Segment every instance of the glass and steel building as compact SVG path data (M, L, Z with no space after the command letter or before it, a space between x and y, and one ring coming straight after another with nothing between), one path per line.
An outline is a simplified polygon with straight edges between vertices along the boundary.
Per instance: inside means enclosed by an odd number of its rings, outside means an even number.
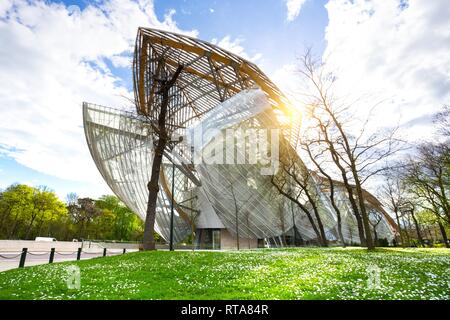
M91 154L101 174L114 193L140 217L145 219L152 162L158 135L157 129L163 98L160 93L160 87L182 64L183 70L169 91L168 113L165 120L172 139L164 153L163 162L160 174L155 229L164 239L169 240L171 205L174 209L174 242L182 242L194 233L196 243L202 248L231 248L237 245L237 237L241 247L255 247L265 245L285 245L288 236L294 234L306 242L314 242L316 237L305 214L273 187L273 177L279 175L279 160L288 154L298 166L307 170L297 153L301 116L292 116L294 110L285 96L256 65L214 45L183 35L151 29L140 28L137 35L133 67L136 112L123 111L87 103L82 104L85 133ZM320 177L313 177L310 187L320 205L320 214L329 240L337 240L337 220ZM344 213L343 231L346 242L359 242L355 220L345 195L345 188L338 188L339 205ZM375 198L367 193L367 207L382 217L376 228L378 237L392 239L396 226Z

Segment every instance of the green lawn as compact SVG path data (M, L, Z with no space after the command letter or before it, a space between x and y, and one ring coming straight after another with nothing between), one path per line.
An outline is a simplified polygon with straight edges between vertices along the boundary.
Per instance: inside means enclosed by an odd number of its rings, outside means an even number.
M343 249L339 248L326 249L310 248L297 249L267 250L232 252L146 252L74 262L70 262L24 268L0 273L0 299L450 299L450 249L379 249L375 252L369 253L364 250L352 248ZM81 271L81 286L79 290L67 288L66 279L68 265L77 265ZM368 288L368 268L380 268L380 287Z

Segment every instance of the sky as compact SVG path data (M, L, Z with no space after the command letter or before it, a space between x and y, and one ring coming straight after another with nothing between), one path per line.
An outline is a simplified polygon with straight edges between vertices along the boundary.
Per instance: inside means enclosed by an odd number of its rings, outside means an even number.
M339 79L338 90L343 94L360 91L384 100L375 117L380 126L399 123L408 139L428 139L433 131L431 116L445 104L450 104L450 9L447 0L244 0L77 0L55 1L31 0L0 0L0 189L14 183L24 183L35 186L45 185L56 191L62 200L69 191L94 198L111 192L101 177L89 153L83 132L81 106L83 101L120 108L132 97L131 56L138 26L151 27L186 34L214 43L256 63L295 103L295 87L301 80L296 75L297 58L308 46L332 67Z

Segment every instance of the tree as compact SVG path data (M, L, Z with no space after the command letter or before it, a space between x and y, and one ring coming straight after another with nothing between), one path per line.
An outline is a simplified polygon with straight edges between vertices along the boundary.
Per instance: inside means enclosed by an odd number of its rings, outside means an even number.
M88 198L81 198L75 199L73 197L67 205L68 210L71 217L74 223L78 226L77 237L81 238L85 235L84 232L87 228L88 231L90 225L96 217L101 216L101 208L96 207L94 199ZM87 236L89 237L89 233Z
M411 186L411 191L417 198L421 200L419 204L422 208L434 213L437 219L441 234L446 246L449 247L446 231L446 225L450 224L450 204L449 200L450 180L450 153L448 143L434 142L436 143L423 143L418 146L416 154L414 158L410 157L404 167L405 175L407 183Z
M377 228L380 223L382 220L382 216L378 211L374 210L369 210L369 221L373 229L374 239L374 241L377 245L378 239Z
M409 180L413 185L417 187L418 194L427 199L431 202L435 201L436 205L439 209L436 213L450 224L450 203L449 199L450 185L450 148L448 142L438 143L424 143L419 145L417 149L417 157L410 159L407 169Z
M317 145L314 140L302 139L301 146L308 155L311 162L312 162L323 177L325 177L326 181L327 182L323 181L329 191L329 198L332 206L337 218L337 229L339 238L343 247L347 246L342 232L342 218L341 211L338 205L337 206L335 181L327 172L324 168L324 166L321 162L321 157L325 150L321 150L313 149L316 145L319 149L321 144Z
M400 239L400 243L404 246L403 232L401 226L400 220L401 214L401 209L404 204L406 200L407 189L405 183L401 178L401 174L396 170L390 170L386 172L384 178L384 182L380 189L378 194L381 201L384 206L394 213L397 225L399 229L398 235Z
M163 73L165 68L158 68L161 73L155 75L153 80L158 84L157 94L161 96L158 120L155 125L154 122L150 117L147 122L152 123L156 138L152 164L151 177L147 186L149 193L147 204L147 208L146 217L144 225L143 246L144 250L155 250L154 228L156 213L157 200L159 189L159 179L162 161L164 152L170 141L172 128L167 126L167 119L171 116L171 112L176 112L169 109L169 104L171 100L171 96L169 94L176 82L183 69L183 66L179 65L174 74L169 77Z
M43 222L48 219L48 215L55 211L64 207L62 203L59 203L59 200L56 195L45 186L41 186L37 188L34 188L33 193L31 210L29 211L30 215L28 218L29 223L26 229L25 239L29 239L33 228L33 223L36 221L37 234L40 234L42 227ZM58 203L58 207L54 206Z
M55 193L51 191L46 187L41 187L35 188L25 185L16 184L7 188L0 196L0 219L2 220L0 232L2 237L12 239L17 238L26 239L30 239L40 235L49 235L51 223L54 217L59 217L67 214L64 204L58 199ZM44 227L47 223L47 228ZM43 232L47 229L47 232Z
M293 237L292 242L294 246L297 246L297 244L302 245L304 244L304 241L301 234L300 233L297 229L296 222L296 212L294 209L294 205L295 205L291 200L288 205L289 205L291 212L292 216L293 230Z
M436 241L440 237L437 235L441 234L442 236L442 231L440 230L441 226L439 224L439 218L431 211L426 209L424 210L418 211L416 215L417 217L418 222L421 227L426 238L428 237L432 242Z
M285 143L280 142L280 155L284 155L280 159L280 168L278 173L272 177L271 182L278 192L297 205L306 215L314 231L321 246L327 246L328 244L325 233L319 210L317 190L314 189L315 185L311 172L300 160L294 150ZM311 213L313 211L314 218Z
M419 244L423 246L424 244L420 227L418 220L416 216L416 205L411 201L405 201L402 208L403 214L404 216L408 216L408 221L409 217L413 220L414 226Z
M450 138L450 105L444 105L441 111L437 113L434 117L433 121L437 126L437 133L439 134L446 139Z
M2 226L3 237L10 239L19 238L19 234L26 220L25 216L30 212L33 194L33 188L26 185L15 184L8 187L2 194L0 202L0 210L2 210Z
M143 224L142 220L129 209L116 196L103 196L97 201L89 198L79 199L78 195L74 193L69 194L66 199L66 204L61 201L53 191L46 187L31 187L26 185L14 184L0 192L0 238L11 239L33 239L37 236L46 236L55 238L62 241L70 240L74 237L88 237L92 235L96 239L142 240Z
M363 185L369 179L385 170L381 163L402 149L400 140L396 139L396 128L386 129L368 130L373 110L378 104L365 108L370 111L365 119L355 122L358 118L353 104L337 97L333 90L337 77L326 70L326 64L315 62L309 49L300 59L299 73L308 87L306 92L299 92L300 96L304 99L303 103L309 107L308 114L311 120L305 131L306 135L311 134L307 142L302 145L308 150L308 146L314 146L319 153L308 155L319 171L327 172L328 177L340 176L345 186L352 209L357 222L361 244L370 249L374 248L368 214L363 195ZM316 160L318 155L325 159L320 163Z
M434 123L437 128L433 142L417 142L412 155L391 165L392 169L386 172L380 194L385 206L394 212L400 231L401 242L405 244L410 242L412 227L420 244L424 245L423 235L428 231L430 238L432 238L430 230L431 226L438 225L443 239L447 242L446 228L449 224L450 219L449 212L449 186L450 176L449 172L450 166L449 137L448 125L450 121L450 110L449 106L444 106L443 110L434 116ZM434 219L430 219L430 215L434 215ZM417 211L420 207L423 211Z
M95 202L96 206L103 211L103 215L109 212L111 213L111 221L105 224L110 228L111 238L119 240L129 239L132 238L132 233L135 229L137 224L139 225L141 221L128 207L115 196L109 195L104 195L99 199Z

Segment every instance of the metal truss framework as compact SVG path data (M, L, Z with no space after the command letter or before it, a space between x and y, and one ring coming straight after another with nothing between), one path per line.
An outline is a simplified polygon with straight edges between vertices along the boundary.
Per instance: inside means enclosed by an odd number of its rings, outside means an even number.
M254 64L211 44L183 35L151 29L139 28L136 40L133 68L134 86L137 113L127 113L87 103L83 103L83 115L86 138L93 158L103 177L116 195L144 220L148 195L147 184L150 178L152 156L161 100L159 92L161 81L170 77L180 65L184 66L183 71L170 91L169 115L166 122L173 135L185 136L196 126L200 125L213 127L223 133L229 128L280 129L280 140L295 151L299 137L300 117L291 117L292 108L284 95ZM179 242L185 239L191 232L195 217L203 214L203 221L216 221L233 234L239 233L240 237L261 239L281 236L295 227L305 240L312 240L316 237L304 215L299 212L295 219L291 219L292 204L275 191L268 176L260 175L260 166L248 164L232 165L193 163L193 147L188 143L180 143L167 148L161 172L155 228L164 239L169 239L172 169L175 165L174 187L175 227L174 241ZM321 182L317 180L313 185L321 203L321 213L328 239L337 239L336 218ZM355 219L352 215L343 187L338 193L340 199L339 204L345 213L343 230L346 241L359 242ZM380 237L391 238L396 226L389 218L375 198L368 196L367 202L371 209L384 214L378 233ZM248 95L263 95L257 102L243 103ZM212 139L201 149L214 147L220 140ZM296 152L296 160L303 165Z
M182 135L185 129L200 119L219 104L245 89L254 88L260 88L267 96L272 106L280 115L278 121L290 131L286 133L293 144L297 144L298 134L301 118L293 120L290 116L292 109L288 100L282 93L256 65L216 46L200 40L183 35L161 31L153 29L139 28L136 41L133 65L134 88L137 111L151 122L158 119L160 102L161 98L158 94L159 84L158 80L163 79L174 73L179 65L184 65L183 71L171 93L173 98L170 104L170 117L167 122L174 132Z

